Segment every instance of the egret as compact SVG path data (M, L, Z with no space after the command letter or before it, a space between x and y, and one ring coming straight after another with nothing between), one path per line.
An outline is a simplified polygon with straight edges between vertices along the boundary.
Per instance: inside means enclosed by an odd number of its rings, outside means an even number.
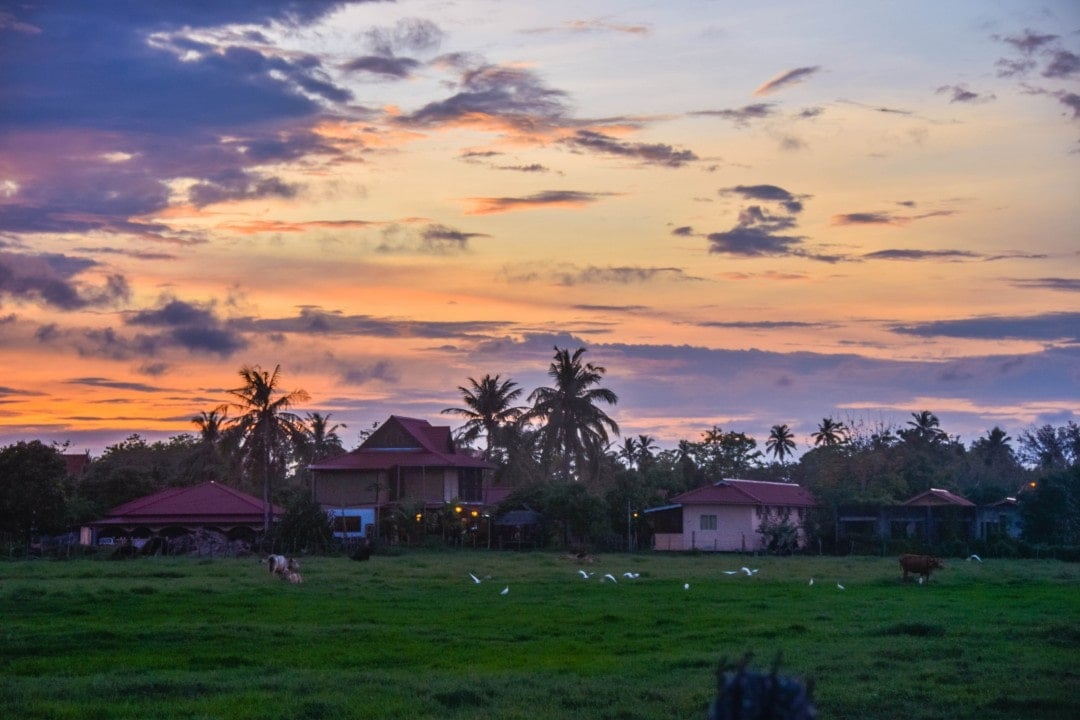
M469 575L471 577L475 584L479 584L483 581L482 580L470 572Z
M640 577L640 573L630 572L625 572L623 575L624 577L632 579L636 579Z
M683 587L685 588L683 589L688 591L690 589L690 585L689 583L685 583Z
M814 579L812 578L811 577L808 584L811 586L813 586L814 582Z
M507 585L500 593L500 595L508 595L509 591L509 587Z
M837 588L840 590L844 590L846 589L843 585L838 582L837 584Z
M727 571L722 571L727 575L735 575L739 572L734 570L731 570Z
M971 554L967 559L968 561L973 560L974 560L981 563L982 561L980 557L976 554Z
M617 580L616 579L613 575L609 573L610 574L605 574L601 579L601 581L608 579L613 583L617 584Z
M587 572L583 570L579 570L578 572L579 572L583 579L588 579L593 573L587 573Z

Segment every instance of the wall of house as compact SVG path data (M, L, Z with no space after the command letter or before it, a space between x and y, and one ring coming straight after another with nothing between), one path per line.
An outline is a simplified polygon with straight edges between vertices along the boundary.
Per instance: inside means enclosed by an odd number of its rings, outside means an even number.
M706 551L752 551L761 547L761 537L756 533L757 523L754 506L698 506L684 506L683 533L683 549L696 549ZM715 530L702 530L701 519L702 515L715 515L717 519Z
M388 483L386 477L375 471L368 472L350 472L316 473L314 483L314 501L325 506L348 506L371 505L376 503L376 490L371 486L377 482L383 487L378 492L378 501L385 502L388 498Z
M402 471L400 475L400 485L398 486L396 476L390 479L392 484L400 488L400 493L395 499L402 502L446 502L450 499L444 496L444 468L410 468Z

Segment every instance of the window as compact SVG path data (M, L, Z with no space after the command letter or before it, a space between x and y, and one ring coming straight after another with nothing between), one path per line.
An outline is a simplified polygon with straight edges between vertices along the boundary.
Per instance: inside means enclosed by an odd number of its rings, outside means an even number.
M717 516L713 514L700 515L700 529L704 531L707 530L711 530L715 531L717 528Z
M482 471L477 468L463 468L458 470L458 500L465 502L482 502L483 498L483 492Z

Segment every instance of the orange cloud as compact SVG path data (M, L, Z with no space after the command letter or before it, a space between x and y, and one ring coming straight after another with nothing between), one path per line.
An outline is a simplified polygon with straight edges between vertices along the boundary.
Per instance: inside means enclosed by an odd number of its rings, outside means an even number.
M570 208L579 209L597 201L602 197L612 193L593 193L563 190L546 191L523 197L477 197L467 198L466 201L472 203L472 207L464 213L468 215L482 215L550 207Z

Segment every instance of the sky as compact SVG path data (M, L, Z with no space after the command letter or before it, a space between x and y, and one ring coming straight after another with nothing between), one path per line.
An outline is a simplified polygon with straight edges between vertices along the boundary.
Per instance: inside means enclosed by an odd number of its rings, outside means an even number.
M329 414L350 449L366 429L395 413L458 427L441 409L462 406L459 387L490 373L530 391L544 385L555 348L584 349L620 401L606 410L626 436L648 435L665 448L717 426L765 441L772 425L788 424L802 452L825 416L860 427L901 427L925 409L966 446L997 426L1017 439L1026 429L1080 420L1080 9L1074 1L832 2L402 0L398 2L0 0L0 446L35 438L95 454L135 433L151 441L198 430L190 419L227 401L243 366L281 367L281 387L311 396L296 412Z

